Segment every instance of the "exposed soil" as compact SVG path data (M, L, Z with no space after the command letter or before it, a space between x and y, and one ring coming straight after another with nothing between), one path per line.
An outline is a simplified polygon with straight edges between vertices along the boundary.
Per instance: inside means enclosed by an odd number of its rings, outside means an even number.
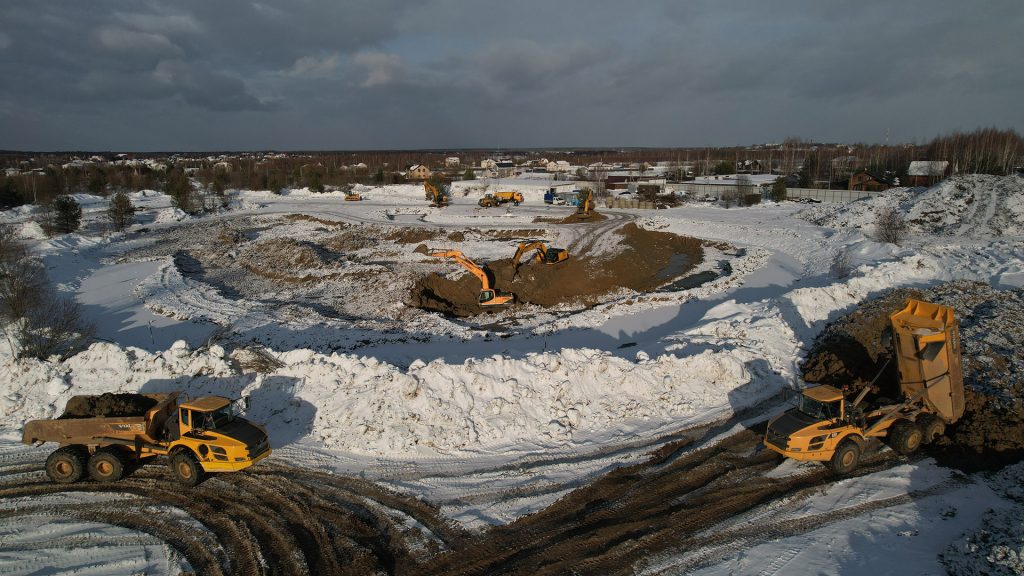
M648 231L630 223L615 232L622 236L621 251L613 256L593 257L571 254L568 260L555 264L539 263L525 255L517 273L510 258L489 262L485 268L497 289L515 293L517 302L547 307L568 303L590 306L596 305L605 294L623 288L641 292L651 291L684 275L701 261L703 256L701 241L664 232ZM477 303L481 283L467 271L455 280L448 280L435 273L420 279L413 287L410 294L410 305L456 317L469 317L488 311ZM426 246L421 244L416 251L426 251Z
M575 212L564 218L538 217L533 220L537 223L552 223L565 224L588 223L595 223L607 220L607 216L592 210L590 216L585 217Z
M163 540L188 560L198 575L237 574L254 575L303 574L330 575L406 574L428 556L461 544L466 535L457 525L440 517L435 508L413 497L397 494L366 481L264 462L241 473L214 475L196 488L185 488L175 484L164 466L144 466L116 483L83 482L67 485L52 483L41 473L26 480L23 466L11 467L0 472L0 500L79 492L121 493L135 497L110 503L31 504L0 509L0 518L44 513L83 521L104 522L145 532ZM187 512L188 517L152 513L161 504ZM42 461L31 464L41 471ZM195 523L206 528L197 531Z
M806 382L822 383L858 389L872 380L890 356L880 343L881 333L888 324L888 315L902 307L908 297L949 305L954 309L961 326L962 358L965 387L966 411L960 421L948 427L946 437L929 447L940 461L965 470L974 470L997 467L1024 459L1024 358L1018 344L1024 340L1024 290L999 291L984 283L952 282L926 290L890 290L829 325L815 342L802 369ZM897 371L891 362L878 379L878 395L897 399Z
M884 501L808 516L765 518L752 524L740 516L770 502L774 515L800 504L836 479L823 465L779 479L764 476L781 461L776 453L758 448L764 423L711 443L736 422L724 422L683 431L641 463L619 468L569 493L544 510L473 535L441 516L436 507L415 497L397 493L367 481L264 461L243 472L215 475L194 489L175 485L162 465L143 466L116 483L83 482L67 485L50 483L42 473L44 453L26 450L21 457L0 461L0 499L28 499L15 506L1 507L0 517L46 514L118 525L148 533L166 542L202 574L632 574L658 560L660 553L674 557L680 574L711 565L743 549L783 536L793 536L891 503ZM76 492L120 493L134 497L109 503L31 500L35 497ZM892 451L868 451L854 476L889 468L902 459ZM151 512L162 505L182 510L187 516Z
M410 244L419 243L442 236L443 232L435 229L419 228L404 228L404 227L393 231L384 236L386 240L403 244Z
M118 417L141 416L158 403L156 400L139 394L123 393L106 393L101 395L81 395L70 398L63 413L59 418L66 419L100 417Z

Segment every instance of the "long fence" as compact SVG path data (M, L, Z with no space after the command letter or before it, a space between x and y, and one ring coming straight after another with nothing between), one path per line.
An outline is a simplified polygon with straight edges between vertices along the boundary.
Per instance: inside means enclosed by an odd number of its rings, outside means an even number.
M846 203L861 199L871 198L886 192L875 192L839 189L787 188L787 199L805 199L826 202ZM716 199L721 197L724 192L737 192L737 185L707 184L688 182L683 183L673 184L668 186L679 191L683 191L698 198L710 197ZM770 194L770 187L761 187L756 191L761 193L766 199Z

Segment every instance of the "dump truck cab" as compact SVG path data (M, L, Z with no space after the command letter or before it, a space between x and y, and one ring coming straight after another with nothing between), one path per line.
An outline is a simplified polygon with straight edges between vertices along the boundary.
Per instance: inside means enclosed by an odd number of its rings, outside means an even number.
M859 441L859 427L856 422L852 422L851 414L847 411L845 398L840 390L832 386L823 385L807 389L799 396L799 405L777 417L770 422L766 433L765 444L769 448L795 460L829 460L838 444L852 435Z
M241 417L239 404L246 404L247 397L233 401L223 397L209 396L180 403L177 412L177 430L174 438L173 426L169 428L169 454L173 457L176 452L187 449L195 457L206 472L224 472L241 470L268 456L270 449L265 429Z

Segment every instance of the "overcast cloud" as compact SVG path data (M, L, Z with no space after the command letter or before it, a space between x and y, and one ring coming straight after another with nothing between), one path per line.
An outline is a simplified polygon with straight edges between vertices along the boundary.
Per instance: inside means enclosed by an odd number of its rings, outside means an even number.
M179 150L741 145L797 137L827 141L921 141L949 131L990 125L1020 130L1024 121L1024 4L1018 0L975 2L932 0L834 2L805 0L665 2L436 0L421 2L378 0L251 2L197 0L180 2L4 2L0 28L0 149Z

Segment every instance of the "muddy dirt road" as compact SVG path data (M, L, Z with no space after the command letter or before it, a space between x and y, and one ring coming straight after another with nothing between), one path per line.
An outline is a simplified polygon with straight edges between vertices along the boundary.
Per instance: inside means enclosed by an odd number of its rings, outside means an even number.
M45 452L28 449L6 454L0 466L0 517L14 520L23 515L48 515L113 524L148 533L173 547L201 574L625 574L644 569L666 554L674 558L672 572L713 564L738 546L747 546L780 534L800 533L845 517L843 513L801 522L778 522L752 534L746 524L731 521L780 498L795 499L835 480L822 466L779 479L763 475L780 463L774 452L758 450L759 428L744 429L710 445L704 445L721 427L703 427L657 449L646 462L618 469L570 493L542 511L480 533L470 533L440 515L435 505L364 480L265 462L244 473L215 476L191 491L171 483L162 465L149 465L114 485L85 482L69 486L50 483L41 472ZM888 450L868 456L857 475L892 466L900 459ZM53 498L77 493L121 495L114 504Z

